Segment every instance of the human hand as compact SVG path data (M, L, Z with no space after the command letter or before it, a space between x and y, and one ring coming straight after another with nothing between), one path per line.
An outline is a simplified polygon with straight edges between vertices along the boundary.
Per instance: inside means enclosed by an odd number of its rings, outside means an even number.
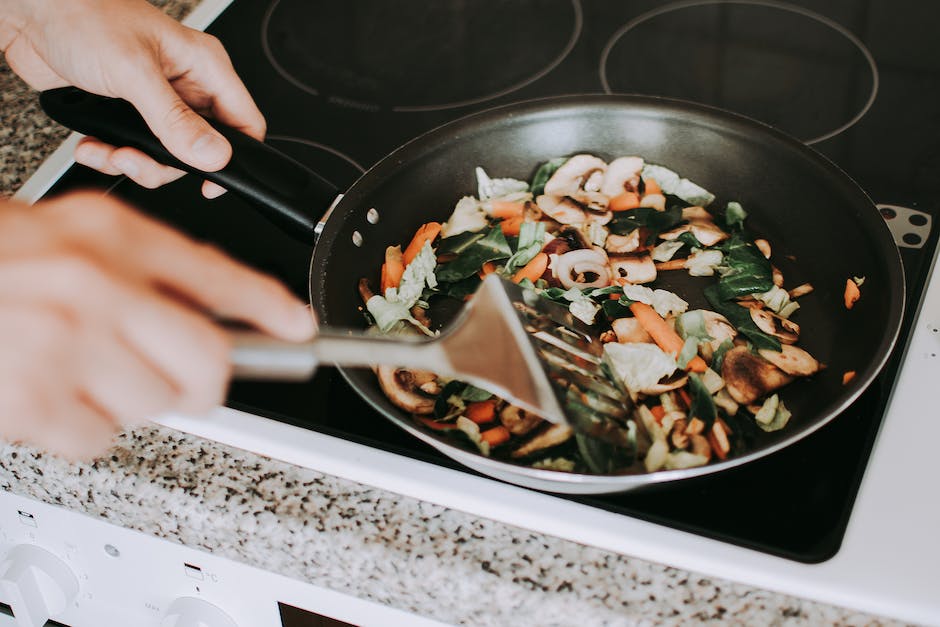
M198 114L207 115L260 140L266 131L265 120L235 72L226 52L217 38L183 26L143 0L0 0L0 43L10 67L32 87L41 90L73 85L96 94L122 98L132 103L161 142L180 160L206 172L223 168L231 156L231 145ZM111 146L92 138L84 138L75 151L76 161L111 175L124 174L144 187L156 187L182 176L182 171L159 164L134 148ZM211 199L225 190L206 180L202 192Z
M0 435L8 440L25 442L71 458L87 458L104 451L115 431L167 412L204 413L223 401L230 373L228 334L213 321L214 317L243 321L284 340L304 340L314 335L316 324L310 310L274 279L247 268L207 245L199 244L108 197L84 191L29 206L11 202L0 203Z

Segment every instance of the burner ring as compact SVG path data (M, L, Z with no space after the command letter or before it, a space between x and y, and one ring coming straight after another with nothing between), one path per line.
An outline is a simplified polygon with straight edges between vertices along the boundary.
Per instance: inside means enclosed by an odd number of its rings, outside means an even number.
M870 71L872 83L870 94L858 111L847 121L831 131L802 141L810 145L827 140L843 132L858 122L869 110L877 97L880 82L878 69L874 57L862 41L853 33L837 22L825 16L805 8L787 3L773 0L684 0L666 5L639 15L625 24L612 35L602 51L599 69L599 77L605 93L611 94L615 93L610 84L608 77L608 62L612 50L625 34L642 24L659 16L683 9L721 5L732 5L765 7L789 12L809 18L825 26L846 38L864 58Z
M525 78L481 96L430 104L393 104L387 108L394 112L422 112L446 110L475 105L502 97L524 88L540 79L551 72L567 58L580 38L583 27L583 8L580 0L569 0L573 13L571 34L559 53L550 59L547 64ZM293 86L311 95L328 98L332 102L339 105L371 111L379 111L383 106L370 102L364 102L360 99L347 97L341 94L329 94L306 81L297 77L277 59L268 34L273 16L282 0L274 0L265 13L261 23L261 43L264 54L276 72Z

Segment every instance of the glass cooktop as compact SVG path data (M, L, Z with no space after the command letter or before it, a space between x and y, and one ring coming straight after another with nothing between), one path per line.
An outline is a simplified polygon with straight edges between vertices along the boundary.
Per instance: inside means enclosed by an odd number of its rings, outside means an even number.
M207 30L221 39L269 122L269 143L309 165L342 189L394 148L422 132L467 113L518 100L571 93L641 93L677 97L723 107L775 125L812 145L855 178L879 205L907 207L937 218L940 193L940 134L934 133L940 86L940 53L933 42L940 6L911 0L842 0L828 3L755 1L658 2L654 0L481 0L471 3L365 0L342 3L313 3L302 0L234 1ZM899 364L937 241L936 232L924 238L910 232L902 249L909 301L901 342L882 375L850 409L812 436L762 460L713 476L616 496L576 498L584 504L800 561L823 562L838 551ZM201 198L193 176L155 191L74 166L51 192L83 186L105 187L157 217L285 280L300 295L306 296L310 247L285 236L232 194L210 202ZM468 471L403 432L370 409L334 370L327 368L305 384L235 383L227 403L233 407L432 463ZM884 206L886 218L898 214Z

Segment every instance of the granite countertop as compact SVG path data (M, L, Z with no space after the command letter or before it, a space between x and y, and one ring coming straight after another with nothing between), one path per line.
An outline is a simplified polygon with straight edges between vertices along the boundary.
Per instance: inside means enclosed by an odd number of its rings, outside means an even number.
M4 445L0 454L0 485L5 490L97 517L122 526L356 596L452 623L491 625L569 623L575 616L581 624L682 624L710 620L747 625L894 625L892 621L707 577L546 536L305 469L161 427L145 427L118 436L110 453L92 463L68 463L25 447ZM12 195L68 133L44 117L28 87L0 62L0 194ZM177 17L182 14L192 2L157 2ZM445 588L430 573L441 573L460 586ZM497 601L482 606L473 600L482 597Z

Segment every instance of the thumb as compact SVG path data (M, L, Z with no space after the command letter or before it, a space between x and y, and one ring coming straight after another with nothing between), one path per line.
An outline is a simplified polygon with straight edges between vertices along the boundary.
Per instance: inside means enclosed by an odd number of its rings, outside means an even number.
M227 140L185 102L161 75L150 78L143 78L132 92L122 96L138 110L149 127L165 147L180 160L203 171L215 171L221 169L230 159L232 150Z

